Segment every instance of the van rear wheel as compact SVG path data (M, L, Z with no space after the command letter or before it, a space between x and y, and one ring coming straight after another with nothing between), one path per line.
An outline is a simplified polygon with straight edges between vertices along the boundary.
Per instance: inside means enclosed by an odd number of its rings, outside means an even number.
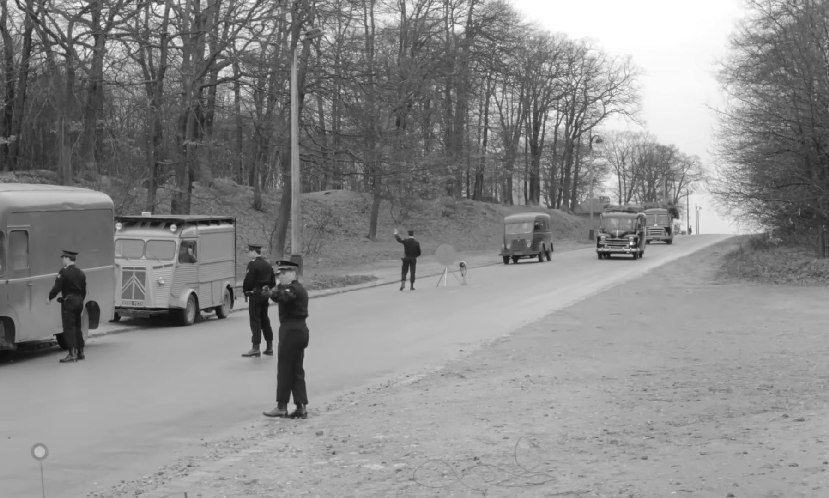
M229 316L231 309L231 295L229 289L224 289L223 297L222 301L222 305L215 307L217 319L223 319Z
M185 307L179 311L179 321L181 325L186 326L192 325L196 320L198 313L198 306L196 297L192 293L188 297L187 303Z
M512 261L513 263L517 263L519 261L519 257L517 256L512 256Z
M544 251L542 247L542 252L541 250L538 254L538 259L539 263L543 263L544 261Z

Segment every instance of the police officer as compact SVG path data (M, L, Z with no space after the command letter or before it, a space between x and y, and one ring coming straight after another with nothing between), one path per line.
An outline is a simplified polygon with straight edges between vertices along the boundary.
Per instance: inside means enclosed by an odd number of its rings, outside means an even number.
M266 343L265 355L273 355L273 333L268 314L269 299L262 291L275 287L275 275L271 266L261 254L261 244L249 244L248 248L251 260L248 264L246 274L243 283L243 291L249 303L249 322L252 335L252 348L247 352L242 354L243 357L260 357L260 345L262 336L264 336Z
M309 342L309 330L306 324L308 313L308 292L297 280L298 265L290 261L277 261L277 268L279 285L268 294L278 304L280 325L279 330L277 373L276 407L272 410L262 413L268 417L307 418L306 404L308 403L303 363L305 350ZM289 414L287 408L291 395L296 406L295 410Z
M404 246L404 257L402 258L401 280L400 291L404 291L406 276L410 268L410 290L414 290L415 275L417 259L421 254L421 250L419 242L414 239L414 230L408 230L408 238L404 239L400 237L397 229L395 227L394 234L395 239Z
M76 267L75 263L78 252L63 250L61 258L63 266L56 277L55 283L48 296L48 305L60 292L61 312L63 335L69 351L66 357L60 360L60 363L74 362L85 359L84 350L84 342L81 324L81 319L83 308L83 304L86 294L86 278L84 272Z

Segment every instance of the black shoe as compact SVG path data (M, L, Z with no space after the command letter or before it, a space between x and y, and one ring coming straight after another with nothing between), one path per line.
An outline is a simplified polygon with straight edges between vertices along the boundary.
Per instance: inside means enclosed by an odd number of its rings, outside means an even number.
M288 416L287 405L279 404L275 408L269 411L263 412L263 416L274 418L287 418Z
M413 283L410 287L410 291L414 291L415 289L413 285Z
M77 359L78 361L83 360L85 359L85 355L84 355L83 351L78 351L77 355Z
M260 357L261 355L260 351L258 346L254 346L247 352L242 354L241 356L244 357Z
M307 419L307 411L304 405L297 405L296 409L292 412L290 413L289 418L295 419L298 418L303 419Z
M268 342L267 345L266 349L263 352L264 355L272 356L273 354L273 347L272 342Z
M400 289L398 290L403 291L405 287L405 283L403 282L401 282Z

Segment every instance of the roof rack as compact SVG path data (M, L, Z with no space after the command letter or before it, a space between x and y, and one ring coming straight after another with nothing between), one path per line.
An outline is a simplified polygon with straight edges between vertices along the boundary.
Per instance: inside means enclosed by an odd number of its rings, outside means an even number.
M606 205L603 209L604 212L620 212L637 213L643 211L642 207L637 205Z
M235 224L235 218L226 216L185 215L143 215L137 216L134 215L130 216L116 216L115 221L126 225L135 226L151 227L156 226L165 226L171 224L175 224L181 227L186 226L206 226L226 224Z

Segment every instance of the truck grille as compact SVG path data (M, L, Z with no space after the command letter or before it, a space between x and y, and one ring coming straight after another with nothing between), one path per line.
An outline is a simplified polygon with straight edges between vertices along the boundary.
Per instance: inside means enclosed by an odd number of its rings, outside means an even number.
M520 250L524 250L528 248L527 240L523 239L516 239L511 242L511 248L513 251Z
M122 279L121 298L124 305L143 305L146 295L146 268L136 267L124 267L122 270Z
M647 235L650 236L661 236L665 234L665 229L660 227L648 227L647 230Z
M627 239L606 239L605 243L609 247L613 249L625 249L630 247L629 240Z

